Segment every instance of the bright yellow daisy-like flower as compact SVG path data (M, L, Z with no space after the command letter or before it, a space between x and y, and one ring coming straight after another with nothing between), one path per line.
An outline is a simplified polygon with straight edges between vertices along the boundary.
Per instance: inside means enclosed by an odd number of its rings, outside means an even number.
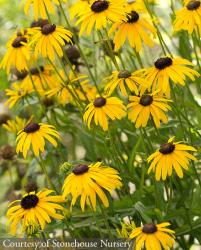
M87 75L81 74L77 74L75 75L74 71L71 70L68 75L68 79L64 79L66 78L64 72L62 71L59 72L60 75L63 80L62 82L60 78L59 77L55 83L55 85L50 88L51 89L46 92L47 97L57 96L58 100L59 103L63 105L70 103L75 104L75 96L82 100L87 100L80 89L80 85L83 86L82 90L85 91L83 90L87 87L86 85L88 82ZM78 83L79 81L79 85Z
M148 157L147 161L152 162L148 170L148 175L151 171L155 172L155 177L158 182L162 177L164 181L167 177L172 175L172 168L173 170L173 167L177 174L180 178L183 178L183 172L182 168L186 170L188 170L189 166L189 160L197 161L197 159L191 154L187 152L190 151L197 151L194 147L183 144L179 142L173 143L174 137L170 139L169 139L167 143L161 145L160 149Z
M28 45L28 40L27 36L13 36L13 39L8 42L7 47L7 51L1 62L0 67L1 68L6 69L7 73L9 73L11 68L13 67L20 71L29 69L27 64L30 59L30 48Z
M134 237L136 240L136 250L141 250L146 248L146 250L152 250L152 249L157 250L168 249L172 249L172 248L175 242L175 235L174 237L175 232L173 230L166 228L171 224L167 222L163 222L165 223L157 224L149 223L142 226L143 227L138 227L134 229L133 230L129 238L133 239Z
M80 197L80 204L82 211L84 211L86 204L91 205L93 210L96 210L96 200L98 196L105 207L109 207L109 203L105 191L111 193L114 189L122 187L121 179L119 176L118 171L112 168L107 166L103 166L101 162L97 162L89 165L90 166L81 164L76 166L73 170L71 174L67 176L64 182L63 189L63 197L68 197L66 196L71 195L72 199L71 204L71 209L73 205L74 206L78 198Z
M110 76L105 79L108 83L105 88L106 93L110 96L118 86L121 92L124 96L127 96L127 89L128 89L136 94L138 94L139 93L138 88L140 86L144 86L145 88L145 82L144 80L138 72L132 72L132 73L126 70L122 70L124 71L114 71L111 76Z
M37 124L37 123L30 122L20 131L19 132L16 140L17 144L16 151L17 153L22 152L24 158L28 157L27 156L28 151L32 145L35 156L39 156L39 152L44 152L45 143L45 139L49 141L53 146L57 147L57 143L54 137L58 139L60 138L60 137L59 133L55 130L54 126L49 125L41 123Z
M54 87L57 80L53 69L50 65L47 65L45 66L31 67L29 70L29 74L24 78L22 82L21 87L26 89L26 88L35 90L36 89L39 94L44 95L44 92L46 89Z
M138 96L132 96L128 98L130 102L127 107L128 107L128 119L135 123L135 127L137 128L142 127L146 127L148 120L152 117L156 127L160 127L160 125L161 121L165 123L169 122L168 121L168 116L164 113L171 109L171 107L166 103L170 101L159 94L157 90L155 92Z
M56 52L59 57L63 57L63 53L62 46L64 46L67 41L67 43L71 42L72 33L68 30L61 26L57 26L54 24L46 24L39 28L35 28L36 30L35 34L34 34L32 39L31 44L35 44L35 47L34 54L37 59L40 54L41 56L47 58L47 57L52 61L56 60L55 59L55 54Z
M24 8L25 14L27 15L29 14L29 10L31 6L33 6L34 18L36 20L38 20L39 17L42 17L43 19L47 18L47 14L46 11L51 14L54 14L55 12L54 4L59 5L60 5L60 1L59 0L39 0L41 1L35 0L26 0L26 2ZM61 1L65 2L67 1L62 0Z
M186 66L194 66L191 62L185 59L181 58L177 58L163 57L164 58L159 58L154 64L154 66L147 69L145 69L146 82L149 83L149 92L151 88L153 92L154 91L158 89L160 89L166 96L170 97L170 81L171 79L173 83L177 84L177 83L183 86L185 85L185 82L187 77L191 79L193 81L195 81L195 75L197 78L200 74L194 70Z
M115 50L119 50L124 44L127 38L129 42L129 43L132 48L135 48L138 53L141 50L143 41L146 45L147 45L151 47L154 45L153 41L151 38L151 33L154 37L156 34L156 30L150 23L147 19L143 18L143 15L134 10L131 11L126 13L126 21L125 19L123 20L119 19L116 23L114 23L109 32L109 34L115 32L114 41L115 46Z
M7 101L6 100L5 104L8 105L10 109L11 108L17 104L18 102L26 97L31 93L32 93L33 89L34 88L29 88L29 86L24 86L23 87L22 82L16 82L12 84L11 89L5 89L6 95L7 96L9 97Z
M176 12L176 18L174 22L174 30L177 31L183 30L187 30L189 34L192 34L193 31L199 29L199 32L201 32L201 2L196 0L190 0L192 1L187 0L189 1L185 1L185 6L181 9Z
M86 34L89 35L95 26L96 31L106 27L108 23L108 21L116 22L120 20L125 18L124 6L125 2L124 0L109 0L107 1L103 0L99 0L97 1L91 1L90 5L86 6L85 10L79 13L78 18L77 24L81 24L80 31L80 35L82 35L86 30Z
M27 123L26 119L20 118L19 116L15 116L17 117L13 120L9 120L1 126L4 128L9 132L12 133L16 134L25 127L26 122Z
M7 216L9 219L10 226L10 230L13 235L15 235L19 224L20 224L21 221L22 227L22 228L26 228L27 226L31 224L35 224L40 226L43 231L47 223L51 223L51 217L59 220L63 219L63 215L56 213L59 211L63 211L63 207L57 203L65 202L64 201L62 197L63 196L51 196L49 195L55 191L51 190L44 189L46 190L44 190L37 192L39 193L31 192L23 196L24 197L20 200L16 200L15 203L19 201L19 205L12 206L7 212Z
M98 97L86 107L86 110L83 117L84 121L88 126L90 130L90 128L91 122L93 117L96 125L100 125L103 129L105 131L109 130L108 129L108 118L113 119L111 120L122 119L126 114L126 107L124 106L122 101L116 97L110 97L106 98L102 97Z
M70 8L70 15L71 19L72 19L79 15L79 13L80 13L86 10L86 8L90 7L89 6L89 2L91 1L87 0L77 0L75 3L74 2Z

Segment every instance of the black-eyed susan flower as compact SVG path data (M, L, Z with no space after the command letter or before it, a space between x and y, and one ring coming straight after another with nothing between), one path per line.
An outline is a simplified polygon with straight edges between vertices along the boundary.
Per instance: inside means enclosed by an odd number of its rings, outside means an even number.
M35 0L26 0L26 2L24 8L25 14L27 15L29 14L29 10L31 6L33 6L34 18L36 20L38 20L39 17L42 17L43 19L47 18L47 12L52 14L56 13L55 12L54 4L58 5L56 6L60 5L60 1L56 0L39 0L41 1ZM64 2L66 1L62 0L60 0Z
M28 37L25 35L21 36L14 35L9 41L7 44L7 51L2 60L0 66L0 68L6 69L7 73L9 73L11 68L13 67L20 71L27 70L28 68L28 64L27 64L30 59L30 48L28 45Z
M87 100L80 89L80 85L83 86L83 92L88 82L87 75L83 74L75 74L73 70L71 70L68 75L68 79L66 79L66 77L63 71L60 71L59 73L63 80L61 82L61 78L58 78L55 82L54 86L53 86L49 88L51 89L46 92L47 97L49 97L56 96L60 104L64 105L68 103L74 104L76 103L74 99L77 97L82 100Z
M165 227L171 226L170 225L170 223L166 222L159 224L155 224L151 223L143 225L142 227L138 227L134 229L133 230L129 238L133 239L134 237L136 240L136 250L141 250L146 248L146 250L153 250L151 249L157 250L166 249L170 249L173 247L175 240L174 241L175 235L174 237L175 232L172 230Z
M109 130L108 129L108 118L113 119L111 120L122 119L126 114L126 107L124 106L122 101L116 97L107 97L109 98L102 97L98 97L86 107L86 110L83 117L85 123L88 125L89 129L90 129L92 119L93 119L96 125L100 125L103 129L105 131Z
M7 89L5 89L6 96L9 97L5 103L10 108L11 108L17 104L20 100L22 100L30 94L33 90L32 85L31 87L26 85L24 86L23 87L22 82L16 82L12 84L11 88Z
M89 5L89 2L91 1L87 0L76 0L78 1L74 2L70 8L70 15L71 19L72 19L79 15L79 13L81 13L86 10L86 9Z
M57 147L57 143L55 139L53 138L55 138L59 139L60 137L59 133L55 130L54 126L41 123L37 124L38 123L29 122L22 130L18 132L18 135L16 140L17 144L16 151L17 153L22 152L24 158L28 157L27 156L27 153L31 146L35 155L35 156L39 156L39 152L44 152L45 148L45 140L47 140L55 147Z
M138 52L140 51L142 47L142 43L144 43L149 46L151 47L155 44L154 43L151 37L151 33L154 37L156 34L156 30L147 19L143 18L143 14L140 13L134 10L133 10L129 12L126 12L126 20L120 20L120 19L116 22L114 23L109 32L109 34L115 32L114 41L115 46L115 50L119 50L124 44L127 38L131 47L136 49L137 53Z
M197 151L194 147L183 144L180 143L182 142L173 142L174 138L169 139L167 143L161 145L161 148L147 158L148 163L152 162L148 170L148 173L152 172L151 171L155 172L155 177L158 182L162 177L164 181L167 177L172 175L172 170L174 169L177 175L181 178L183 178L183 169L188 170L189 166L189 159L194 161L198 160L191 154L187 152L190 151Z
M6 123L5 123L1 126L8 131L8 132L16 134L25 127L26 122L27 123L26 119L24 119L18 116L15 117L17 118L10 120L12 119L7 120Z
M191 79L193 81L195 81L195 76L198 77L199 73L187 66L194 66L191 62L185 59L181 58L162 57L155 61L154 66L147 69L145 69L146 82L149 83L149 90L152 89L152 91L159 89L167 96L169 97L170 95L170 81L171 79L173 83L177 84L177 83L183 86L185 85L185 82L187 77Z
M109 193L113 190L122 186L121 179L119 176L118 171L110 167L102 165L102 162L93 163L88 166L83 164L77 165L73 170L71 174L67 176L64 182L63 189L63 197L67 197L67 196L71 195L72 199L71 204L71 209L73 205L74 206L78 198L80 197L80 205L83 212L87 203L94 210L96 210L96 201L98 197L106 208L109 204L105 191L109 192Z
M199 29L199 32L201 32L201 2L198 0L190 0L185 1L185 6L181 9L177 11L176 12L176 18L174 22L174 30L177 31L183 30L187 30L189 34L192 34L193 31Z
M171 101L165 98L156 91L155 92L138 96L130 96L129 99L130 102L127 107L128 109L128 119L135 123L135 127L137 128L142 127L146 127L148 120L152 117L156 127L160 127L160 125L161 121L165 123L169 122L168 121L168 116L164 113L171 109L171 108L167 103L167 102Z
M78 14L78 19L77 24L81 24L80 31L80 35L82 35L84 31L88 35L89 35L94 27L95 27L96 31L106 27L109 21L116 22L120 20L125 18L124 6L125 2L124 0L107 0L109 1L103 0L98 0L94 1L94 0L90 2L90 3L83 11Z
M53 69L50 65L44 65L46 66L30 67L29 72L25 78L24 78L21 85L22 89L26 90L27 89L31 90L36 90L39 94L44 95L44 91L55 86L55 82L57 81L54 70Z
M8 209L7 214L8 219L9 217L10 228L11 234L15 235L19 224L21 223L23 229L30 225L30 224L39 225L42 230L44 230L46 224L51 222L51 217L59 220L64 219L62 215L57 212L59 211L63 211L63 207L57 203L65 202L61 196L55 196L49 195L55 191L50 190L44 189L46 190L39 191L38 193L32 192L25 194L21 200L16 200L15 203L18 202L20 203Z
M54 24L49 24L51 23L43 25L41 28L35 28L36 30L31 42L31 44L35 44L35 47L34 54L37 59L39 55L42 55L42 57L47 58L47 57L52 61L54 61L56 52L59 57L63 57L63 53L62 46L64 46L66 42L71 44L71 41L72 33L68 30L61 26L57 26Z
M112 75L106 78L105 81L108 82L105 88L105 92L110 96L117 87L120 89L121 93L125 96L127 96L127 91L130 90L130 92L133 92L137 94L139 93L138 87L140 86L144 86L145 88L145 83L144 79L140 76L138 72L130 72L126 70L122 70L124 71L116 71L112 72Z

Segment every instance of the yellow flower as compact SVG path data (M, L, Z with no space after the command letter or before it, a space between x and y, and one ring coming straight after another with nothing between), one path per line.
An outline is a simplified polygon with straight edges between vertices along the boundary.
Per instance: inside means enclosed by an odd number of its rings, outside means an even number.
M71 70L68 75L68 79L65 79L65 75L63 71L58 72L63 80L63 82L59 77L55 83L55 85L50 88L51 89L46 92L47 97L57 96L58 100L58 102L64 105L68 103L76 104L75 103L75 96L82 100L86 100L85 96L83 94L81 89L80 91L80 85L83 86L83 92L86 85L88 82L87 75L81 74L75 74L73 70ZM79 81L79 85L78 83Z
M10 98L4 103L10 107L11 108L17 104L15 103L17 103L25 97L29 95L33 90L33 88L29 88L31 87L26 85L24 86L23 87L22 82L16 82L12 84L12 88L10 89L5 89L6 95Z
M71 42L72 33L68 30L61 26L57 26L54 24L46 24L39 28L33 28L36 30L31 42L31 44L35 44L35 47L34 54L37 59L39 55L42 55L42 57L47 58L47 57L52 61L56 60L55 59L55 52L59 57L63 57L63 53L62 46L64 46L67 41L67 43Z
M160 89L166 96L170 97L170 81L171 79L173 83L177 84L177 83L183 86L185 85L186 77L188 77L193 81L195 81L195 75L197 78L200 74L194 70L186 66L194 66L191 62L185 59L181 58L177 58L163 57L164 58L160 58L155 62L154 66L147 69L145 69L145 77L146 75L145 81L150 84L149 85L149 92L151 88L153 92L154 91L158 89Z
M132 92L136 93L137 94L139 93L138 88L138 86L142 86L141 85L145 87L145 83L144 79L140 76L138 72L132 72L132 73L126 70L122 70L124 71L114 71L111 76L108 77L104 80L108 83L105 88L106 93L110 96L118 86L121 92L124 96L127 96L127 92L126 87Z
M32 67L29 69L29 73L23 80L21 86L22 88L26 89L26 88L35 90L35 89L37 90L39 94L43 95L45 90L48 88L53 88L51 87L55 86L55 81L56 83L57 79L55 76L54 69L49 65L47 65L45 66Z
M72 195L71 208L73 207L80 196L80 205L83 212L86 204L91 205L93 210L96 210L96 200L98 196L105 207L109 207L109 203L105 191L111 192L113 190L122 186L121 179L118 174L117 170L107 166L102 166L102 162L98 162L89 165L89 166L82 164L75 167L70 175L67 176L64 182L63 189L63 197L67 197L68 195Z
M28 45L28 40L27 36L13 36L13 38L8 42L7 47L7 51L2 60L0 66L0 68L6 69L7 73L9 73L11 68L14 67L19 71L26 70L28 69L28 65L27 64L30 59L30 49Z
M2 127L5 128L8 132L16 134L25 127L26 122L27 123L26 119L20 118L19 116L15 116L17 117L13 120L8 120L4 125L3 123Z
M70 15L71 19L72 19L78 16L79 14L80 13L84 11L85 11L89 4L89 0L77 0L75 3L74 2L70 8Z
M151 47L154 45L153 41L151 38L151 34L155 36L156 34L156 29L146 20L148 19L143 18L142 14L139 13L134 10L131 11L126 13L127 14L126 19L127 20L119 20L115 23L114 23L109 32L109 34L115 32L114 41L115 46L115 50L119 50L124 44L126 40L127 39L128 39L130 46L136 49L137 53L141 50L143 41L146 45L147 45Z
M57 213L57 210L63 211L63 207L56 203L59 203L64 202L62 196L48 196L55 191L46 189L44 190L37 192L39 193L32 192L25 195L23 197L21 200L17 200L13 203L19 202L21 204L13 206L7 211L7 217L9 218L10 228L11 233L14 235L16 234L17 228L21 221L22 227L23 229L27 228L30 224L37 224L42 228L40 229L44 230L46 223L51 223L51 217L57 219L63 219L63 216Z
M136 250L146 249L147 250L153 250L151 249L157 250L166 249L170 249L173 247L175 240L174 241L175 235L174 237L175 232L174 231L167 228L165 228L171 224L167 222L163 222L165 223L158 224L156 225L151 223L143 225L142 227L135 228L130 235L130 239L136 238Z
M157 91L155 92L138 96L132 96L129 98L130 102L127 107L128 107L129 111L128 112L128 119L135 123L135 127L137 128L142 127L146 127L147 123L150 118L151 115L156 126L156 127L160 127L160 123L161 121L165 123L169 122L168 121L167 115L164 113L171 109L171 107L166 103L170 101L162 96Z
M194 147L188 146L179 142L174 143L173 141L174 137L170 139L169 139L167 143L161 145L160 149L148 157L147 161L152 162L148 170L148 175L151 171L155 172L155 177L158 182L161 178L164 180L167 178L167 174L169 176L173 175L172 174L173 167L177 174L180 178L183 178L183 172L182 168L186 170L188 170L189 166L189 160L197 161L195 160L197 160L194 156L187 152L188 151L197 151Z
M119 120L123 118L126 114L126 108L123 104L121 100L116 97L110 97L106 98L102 97L98 97L86 107L86 110L83 117L84 121L88 125L89 129L91 124L92 118L94 118L95 124L98 125L98 124L102 127L104 131L108 131L108 121L107 117L108 117L113 120L119 119Z
M55 13L54 4L59 5L60 5L60 1L58 0L39 0L41 1L35 0L26 0L26 2L24 8L25 14L28 15L30 7L33 6L34 18L36 20L38 20L39 17L42 17L43 19L47 18L47 15L46 10L49 13L53 14ZM66 2L67 1L61 0L62 1Z
M60 138L60 137L59 133L55 130L54 126L49 125L41 123L37 124L37 123L30 122L22 130L18 132L18 135L16 140L17 144L16 151L17 153L21 152L23 153L23 157L26 158L27 157L27 153L31 146L31 144L35 155L35 156L39 156L39 152L44 152L45 143L45 139L49 141L53 146L57 147L57 143L55 139L52 137Z
M174 22L174 30L177 31L183 30L187 30L189 34L192 34L193 31L199 29L199 32L201 32L201 2L196 0L190 0L185 1L185 6L181 9L177 11L176 12L176 18Z
M89 35L95 26L95 30L99 30L103 28L106 28L108 21L116 22L120 19L124 19L125 18L124 5L125 1L123 0L109 0L107 1L103 0L99 0L97 1L93 1L82 11L78 14L78 19L77 24L81 23L80 31L80 35L82 35L86 30L86 34Z

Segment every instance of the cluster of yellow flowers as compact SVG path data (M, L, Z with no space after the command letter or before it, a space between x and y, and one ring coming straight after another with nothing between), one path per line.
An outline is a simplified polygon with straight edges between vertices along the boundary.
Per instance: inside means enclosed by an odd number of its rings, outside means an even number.
M76 19L75 25L79 28L79 37L91 35L95 30L98 37L106 41L106 48L115 68L108 77L104 77L98 85L86 60L85 63L88 68L89 75L78 72L75 65L66 54L64 47L74 43L79 47L79 39L76 31L70 26L67 16L67 11L63 7L63 0L27 0L24 9L25 13L29 16L29 9L33 10L34 21L29 28L18 29L7 43L7 51L0 65L15 80L11 87L5 90L7 98L6 104L11 108L19 104L22 100L27 101L30 96L37 95L44 100L53 98L62 107L69 103L77 107L83 115L83 120L90 130L94 123L106 132L111 128L113 121L124 119L128 114L128 119L135 124L136 129L144 128L149 123L158 128L164 123L168 123L168 117L167 112L171 110L171 104L175 102L172 97L175 84L184 86L187 79L194 81L201 75L193 68L194 64L186 59L169 54L165 54L156 60L151 67L144 67L141 62L141 68L134 71L129 71L125 63L120 66L118 59L122 60L119 52L127 42L140 62L139 53L145 45L152 47L156 43L158 32L156 22L149 12L149 3L155 1L95 0L78 0L70 6L70 20ZM71 194L71 209L79 198L82 211L84 211L87 203L95 211L97 195L105 207L109 206L108 198L103 190L111 191L122 186L121 178L116 170L107 166L102 166L101 162L88 165L82 164L75 166L64 182L62 196L48 196L54 191L48 190L26 194L20 201L19 205L11 207L7 214L11 223L11 232L16 234L17 226L21 220L25 229L30 223L39 224L43 230L46 223L51 222L50 216L57 219L63 219L62 215L57 213L56 210L63 211L63 206L56 204L64 201ZM47 124L33 122L33 117L26 121L17 117L15 122L8 121L4 128L17 134L16 145L16 153L22 153L25 159L31 148L35 156L39 157L45 150L46 139L56 148L61 136L54 126ZM147 160L150 165L147 173L155 172L156 181L166 180L167 176L172 176L173 168L179 177L183 179L183 169L188 170L190 161L196 161L195 157L187 151L197 151L194 147L186 145L181 142L174 142L174 138L170 138L167 143L163 144L158 150L149 156ZM166 228L170 223L154 224L150 223L133 229L129 237L136 238L136 249L140 250L145 246L147 250L154 249L158 250L171 248L174 243L174 231ZM183 8L175 13L176 17L173 24L175 32L183 29L191 33L196 30L201 34L201 2L194 0L185 0ZM68 28L52 23L50 14L55 15L55 5L63 14ZM85 60L84 52L80 51Z

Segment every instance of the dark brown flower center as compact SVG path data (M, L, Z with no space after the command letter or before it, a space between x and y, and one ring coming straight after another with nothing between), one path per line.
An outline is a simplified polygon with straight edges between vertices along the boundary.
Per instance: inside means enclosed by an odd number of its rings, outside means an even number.
M139 14L135 11L133 11L127 15L127 23L134 23L138 21L139 19Z
M18 48L24 46L22 43L27 43L27 39L26 38L22 36L19 36L16 38L15 39L12 43L12 45L14 48Z
M56 28L56 25L54 24L46 24L42 26L41 30L42 34L46 35L50 35L49 34L54 32Z
M14 69L13 73L17 78L18 80L22 80L27 76L28 72L25 70L19 71L16 69Z
M39 66L39 68L37 68L35 67L30 69L30 73L33 75L35 75L39 74L39 73L44 71L44 67L43 66Z
M33 123L32 122L30 123L24 128L24 132L29 133L33 133L39 130L40 126L39 124Z
M25 209L30 209L36 207L36 206L38 203L39 202L39 198L35 195L29 195L25 196L23 199L22 197L21 203L21 207Z
M118 75L118 78L128 78L132 75L131 74L129 71L125 70L121 71L120 71Z
M99 1L95 1L91 6L91 10L96 13L99 13L108 9L109 5L109 2L108 1L100 0Z
M95 107L101 107L105 105L106 103L106 98L100 97L99 97L96 99L95 100L93 104Z
M6 124L8 121L9 120L12 118L7 114L1 114L0 117L0 125Z
M164 57L166 58L159 58L155 63L155 67L160 70L165 69L167 67L171 66L172 64L172 59L168 57Z
M29 181L25 188L25 191L28 193L35 191L37 191L38 187L37 188L37 183L33 180L29 180Z
M22 30L24 31L18 30L17 32L17 36L22 36L26 34L27 34L28 30L27 32L27 29Z
M0 149L0 155L1 155L3 159L8 160L12 160L15 154L15 152L14 148L9 145L5 145L4 147L3 145Z
M153 97L149 95L146 95L142 96L140 100L140 104L144 106L148 106L152 104L153 100Z
M40 19L36 21L33 21L30 26L32 27L30 28L37 27L41 27L41 29L44 25L49 24L48 20L46 19Z
M142 232L146 234L152 234L156 232L157 230L157 226L155 224L151 223L147 224L145 224L142 229Z
M81 164L79 165L78 165L73 169L73 173L76 175L81 175L85 173L89 170L89 167L87 165Z
M186 7L187 7L188 10L195 10L199 8L201 4L201 2L199 1L193 1L193 0L189 2Z
M169 154L173 152L175 148L175 145L172 143L166 143L162 145L161 146L159 152L161 152L163 154Z

